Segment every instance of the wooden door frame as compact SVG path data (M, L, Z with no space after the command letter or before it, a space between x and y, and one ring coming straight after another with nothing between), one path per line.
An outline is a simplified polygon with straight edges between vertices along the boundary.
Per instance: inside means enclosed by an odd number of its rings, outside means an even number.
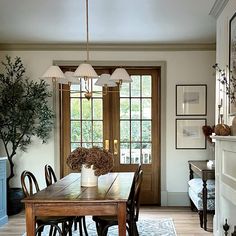
M131 67L149 67L156 68L154 67L160 68L161 72L161 100L160 109L161 113L160 144L161 149L160 152L160 179L161 205L167 205L167 198L165 197L167 192L166 189L166 62L164 61L90 61L91 65L104 67L109 66L116 66L116 67L121 65ZM77 66L84 61L71 61L55 60L52 65L65 66ZM57 142L54 147L60 147L60 127L56 127L54 134L55 136L54 140ZM58 160L57 150L55 150L55 157L54 157L56 169L59 170L60 168L60 164L62 156L60 152L60 160ZM58 124L60 119L58 114L56 118L56 123ZM57 99L57 104L59 104L59 99ZM59 174L62 175L61 169Z

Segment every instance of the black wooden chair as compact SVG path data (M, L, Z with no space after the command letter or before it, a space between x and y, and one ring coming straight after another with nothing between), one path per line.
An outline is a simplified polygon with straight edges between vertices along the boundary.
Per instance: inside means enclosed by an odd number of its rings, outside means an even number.
M46 164L44 170L45 168L45 177L46 185L49 186L54 183L57 182L57 178L55 173L53 169L50 165Z
M45 168L45 177L46 185L48 186L56 182L57 182L57 178L55 173L53 169L50 165L46 164L44 170ZM77 230L77 223L79 224L79 228L80 236L84 235L83 234L82 228L83 228L85 235L88 236L86 225L86 223L85 216L77 216L73 218L74 226L74 230Z
M129 235L130 236L137 236L139 235L137 227L137 225L139 214L140 198L140 194L141 186L143 178L143 171L141 170L141 166L138 168L140 168L134 176L133 183L131 189L131 190L127 204L127 217L126 215L127 228ZM93 220L95 221L97 230L98 236L106 236L109 228L111 226L118 225L118 220L116 216L93 216Z
M63 236L62 232L59 226L54 224L47 224L51 226L50 227L49 235ZM35 236L40 236L42 231L43 231L45 225L41 225L37 227L36 231Z
M36 222L38 227L37 234L39 236L40 236L43 230L45 225L55 226L54 225L62 224L62 235L65 236L69 233L69 236L72 236L72 223L73 221L71 217L65 217L61 216L63 217L36 217ZM27 171L23 171L21 175L21 183L23 191L25 196L28 197L39 191L40 191L38 183L35 177L31 172ZM49 235L50 236L54 235L54 231L51 226L50 229Z

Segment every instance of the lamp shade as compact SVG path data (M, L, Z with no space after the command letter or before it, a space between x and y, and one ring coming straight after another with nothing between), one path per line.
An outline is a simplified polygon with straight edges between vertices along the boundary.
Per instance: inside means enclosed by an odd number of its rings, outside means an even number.
M79 79L75 77L74 76L74 72L70 71L67 71L63 74L65 75L65 79L63 80L64 79L59 79L58 82L64 84L72 83L75 84L80 84L80 79Z
M91 65L87 63L83 63L81 64L80 64L74 73L74 77L81 77L96 78L99 76L97 74Z
M128 83L132 82L132 80L128 73L127 72L124 68L116 68L114 72L112 74L110 78L111 81L118 82L122 81L122 84L123 82Z
M64 74L59 67L60 66L50 66L47 71L43 74L42 78L59 78L57 79L61 78L59 79L65 78L65 75Z
M97 80L95 84L95 85L100 86L104 86L106 85L108 87L115 87L118 85L113 81L108 79L110 79L110 74L102 74Z

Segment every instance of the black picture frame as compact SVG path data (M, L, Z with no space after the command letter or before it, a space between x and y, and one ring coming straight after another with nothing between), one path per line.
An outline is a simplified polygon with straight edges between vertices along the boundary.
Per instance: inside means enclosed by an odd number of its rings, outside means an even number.
M232 77L236 78L236 11L235 13L231 18L229 22L229 70L230 76L232 79ZM231 103L231 99L229 94L228 103L228 111L230 115L235 115L236 113L236 105L235 103ZM229 82L229 87L230 85L230 80Z
M177 84L176 87L176 116L206 116L207 114L207 85L205 84Z
M176 149L206 149L206 138L202 130L202 126L206 125L207 121L205 118L177 118L176 121L175 128L176 126L175 135L175 145Z

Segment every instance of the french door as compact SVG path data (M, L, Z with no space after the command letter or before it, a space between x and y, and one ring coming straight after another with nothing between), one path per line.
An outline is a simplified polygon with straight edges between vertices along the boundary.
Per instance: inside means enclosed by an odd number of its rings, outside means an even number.
M95 86L95 80L93 80L92 89L94 92L90 100L86 99L83 94L83 79L80 85L70 85L71 92L67 92L68 86L63 85L64 89L61 95L61 170L62 176L71 172L66 163L67 157L72 150L79 146L87 147L98 146L108 149L114 154L114 171L134 171L140 162L144 171L144 178L141 195L142 203L147 204L160 204L160 72L159 68L126 68L133 81L131 84L126 83L122 84L121 88L112 88L108 94L103 95L100 87ZM98 74L107 73L112 73L113 68L95 68ZM68 67L62 67L63 71L68 70ZM72 71L76 68L70 68Z

